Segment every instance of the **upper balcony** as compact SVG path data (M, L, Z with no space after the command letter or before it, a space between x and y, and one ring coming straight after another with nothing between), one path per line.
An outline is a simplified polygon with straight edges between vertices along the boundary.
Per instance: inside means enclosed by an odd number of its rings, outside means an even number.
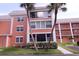
M51 20L51 15L47 12L49 11L40 11L42 12L39 11L37 12L30 12L30 20L32 21L36 20L34 21L43 20Z
M51 20L51 17L46 18L42 17L40 18L30 18L31 21L47 21Z

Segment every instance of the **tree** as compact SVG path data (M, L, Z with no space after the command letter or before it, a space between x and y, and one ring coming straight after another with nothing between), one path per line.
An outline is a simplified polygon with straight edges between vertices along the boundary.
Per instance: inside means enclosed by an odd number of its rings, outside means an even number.
M49 12L48 10L49 14L51 11L52 15L54 10L54 15L55 19L54 17L54 23L52 27L51 33L51 37L50 35L52 41L53 39L53 31L55 27L57 19L58 10L61 9L62 11L66 11L68 9L65 7L61 7L67 3L51 3L46 7L49 8ZM52 18L52 20L53 20L53 19Z
M30 17L29 13L30 15L29 10L30 12L33 8L34 10L34 3L22 3L21 2L20 7L24 7L26 11L29 23L30 31L31 36L34 44L34 46L37 52L38 51L38 47L37 49L36 44L34 38L32 34L32 31L30 25Z

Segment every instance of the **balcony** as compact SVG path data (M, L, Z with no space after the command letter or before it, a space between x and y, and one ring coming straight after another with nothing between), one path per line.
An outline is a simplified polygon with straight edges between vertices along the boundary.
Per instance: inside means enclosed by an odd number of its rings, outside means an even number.
M78 36L79 34L73 34L74 36Z
M60 34L65 35L71 35L71 32L69 30L65 30L60 32L62 33Z
M58 24L55 25L55 30L59 30Z
M47 17L49 18L30 18L31 21L41 21L39 20L43 21L47 20L51 20L51 17Z
M73 30L73 34L79 34L79 30L78 29L74 29L76 30Z
M70 30L70 28L61 28L61 30Z
M72 26L73 29L79 29L79 23L73 23Z
M30 12L30 19L33 20L46 20L51 19L51 15L47 12L49 11L39 11L37 12Z
M51 33L51 29L32 29L32 33Z
M62 25L61 28L61 30L70 29L70 26L68 25Z
M78 27L72 27L72 29L79 29L79 25Z
M61 30L70 29L70 27L69 23L62 23L64 24L60 24Z
M57 29L56 31L56 35L59 35L59 31Z
M79 32L75 32L72 34L79 34Z
M62 36L71 36L71 34L62 34Z

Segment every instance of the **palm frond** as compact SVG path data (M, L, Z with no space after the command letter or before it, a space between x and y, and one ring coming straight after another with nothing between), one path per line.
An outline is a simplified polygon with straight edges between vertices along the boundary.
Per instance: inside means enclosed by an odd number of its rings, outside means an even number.
M65 12L66 10L67 12L67 8L65 7L61 8L61 10Z
M20 7L27 7L28 10L34 9L34 3L22 3L21 2Z
M55 7L60 8L62 7L60 6L66 5L66 3L51 3L46 7L50 9L49 10L48 12L52 12L50 11L55 10ZM61 11L66 11L68 9L66 8L61 8L64 9Z
M22 3L21 2L20 7L22 7L26 6L26 3Z

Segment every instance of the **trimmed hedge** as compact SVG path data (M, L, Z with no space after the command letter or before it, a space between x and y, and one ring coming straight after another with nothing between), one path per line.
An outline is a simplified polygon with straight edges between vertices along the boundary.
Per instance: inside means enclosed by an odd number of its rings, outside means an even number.
M58 46L56 42L49 43L48 41L48 43L44 42L46 43L39 42L41 43L36 43L37 47L39 48L46 49L50 48L55 49L57 49ZM28 43L26 46L26 48L34 48L34 44L32 43Z
M79 45L79 40L77 43L78 47Z

